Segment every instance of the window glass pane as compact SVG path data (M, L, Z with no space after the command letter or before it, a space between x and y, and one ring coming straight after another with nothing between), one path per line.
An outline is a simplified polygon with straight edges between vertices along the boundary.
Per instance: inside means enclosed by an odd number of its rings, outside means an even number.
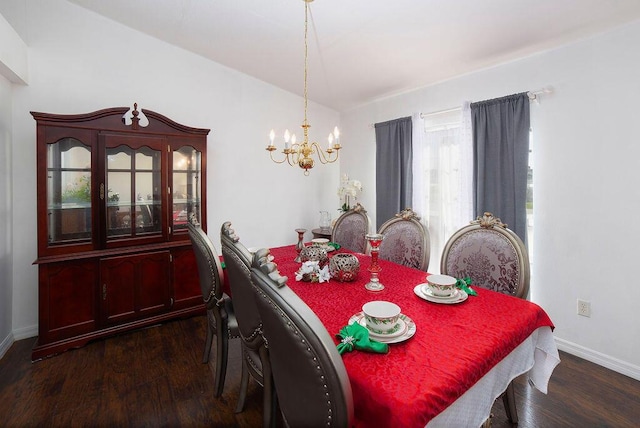
M107 150L108 169L131 169L131 149L125 146L119 146L118 148L112 149Z
M80 141L73 138L65 138L47 146L47 176L48 240L50 244L87 241L91 241L91 198L92 194L91 181L91 149Z
M126 236L131 235L131 174L128 172L113 172L109 171L107 175L107 232L108 236Z
M130 237L153 234L157 235L162 232L161 201L161 160L160 151L145 147L138 149L132 149L127 146L119 146L107 150L108 161L107 180L108 208L107 235L116 238Z
M161 223L160 213L161 205L161 195L159 191L160 176L159 172L137 172L135 176L136 194L136 226L138 233L151 232L156 232L160 231Z
M173 152L173 224L175 230L185 229L187 221L192 217L200 223L201 217L201 179L200 175L201 161L201 153L190 146L185 146Z
M137 170L146 169L150 170L154 168L154 157L153 150L147 148L143 148L138 150L135 156L136 164L135 166ZM155 153L159 153L156 150Z
M431 242L431 252L428 272L439 274L441 254L447 241L455 231L472 220L471 205L472 198L470 169L472 171L471 154L472 146L469 137L468 126L465 121L462 109L424 115L424 132L413 144L413 193L413 207L429 230Z
M533 132L530 130L529 137L529 151L527 181L526 204L527 239L527 247L530 265L531 267L533 264L533 245L534 241L533 237L534 229L534 212L533 208L534 204L533 179L533 172L534 168L533 157Z

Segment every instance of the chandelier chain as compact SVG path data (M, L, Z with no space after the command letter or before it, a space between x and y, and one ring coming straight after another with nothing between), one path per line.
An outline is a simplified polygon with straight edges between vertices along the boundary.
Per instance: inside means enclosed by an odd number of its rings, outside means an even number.
M305 15L304 38L304 124L306 125L308 124L307 119L307 104L308 100L307 89L307 74L308 52L308 2L305 1Z

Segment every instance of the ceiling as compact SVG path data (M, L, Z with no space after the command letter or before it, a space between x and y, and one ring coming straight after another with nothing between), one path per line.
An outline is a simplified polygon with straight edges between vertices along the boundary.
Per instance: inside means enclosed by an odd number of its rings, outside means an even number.
M572 42L640 18L640 0L316 0L310 4L308 93L311 100L340 111L380 98L425 86ZM297 94L303 93L304 23L304 1L297 0L68 0L74 3L130 27Z

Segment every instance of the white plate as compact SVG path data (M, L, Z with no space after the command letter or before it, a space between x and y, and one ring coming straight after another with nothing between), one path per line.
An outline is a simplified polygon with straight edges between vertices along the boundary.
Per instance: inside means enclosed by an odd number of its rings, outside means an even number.
M459 293L462 293L462 291L456 288L452 294L448 296L440 296L433 293L428 285L423 283L422 285L421 283L422 288L421 289L422 293L434 299L442 300L445 301L449 301L458 300L460 296L459 297Z
M416 326L413 320L404 314L400 314L400 318L405 324L406 328L402 335L393 337L381 337L369 331L370 335L372 339L383 343L390 344L402 342L407 340L414 336L416 330ZM363 325L364 321L364 312L359 312L351 317L348 322L348 324L352 324L357 322Z
M418 284L414 289L414 293L419 297L423 299L434 303L445 304L455 304L463 302L468 299L468 295L463 291L458 289L457 297L445 299L437 297L433 297L425 293L422 288L424 284Z
M330 245L327 245L322 247L323 248L326 250L327 254L328 253L336 250L336 248Z
M373 331L367 327L365 318L364 317L358 321L363 327L367 328L371 337L377 340L380 338L385 339L389 339L397 337L402 335L406 333L407 329L407 325L405 321L400 317L397 324L400 324L398 330L393 333L389 334L383 334L377 333Z

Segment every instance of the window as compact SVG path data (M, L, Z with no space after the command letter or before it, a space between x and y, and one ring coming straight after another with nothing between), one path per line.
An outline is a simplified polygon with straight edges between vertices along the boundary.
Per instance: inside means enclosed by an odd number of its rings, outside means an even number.
M533 238L534 224L533 201L533 172L534 168L533 159L533 133L530 129L529 138L529 155L528 162L527 181L526 204L527 243L527 249L529 258L530 266L533 266Z
M413 145L414 164L413 169L413 200L414 210L421 215L423 221L428 227L431 240L431 254L428 271L434 273L439 273L441 253L448 239L457 230L472 220L472 153L470 116L468 108L464 109L455 109L439 113L424 115L424 119L416 121L421 125L415 126Z
M459 229L473 219L473 148L470 113L466 108L424 115L420 118L414 118L413 153L413 207L428 227L431 240L431 256L428 270L432 273L439 273L441 254L448 239ZM529 136L529 161L527 175L526 217L527 225L527 249L531 267L533 263L533 232L534 228L533 205L533 131Z

